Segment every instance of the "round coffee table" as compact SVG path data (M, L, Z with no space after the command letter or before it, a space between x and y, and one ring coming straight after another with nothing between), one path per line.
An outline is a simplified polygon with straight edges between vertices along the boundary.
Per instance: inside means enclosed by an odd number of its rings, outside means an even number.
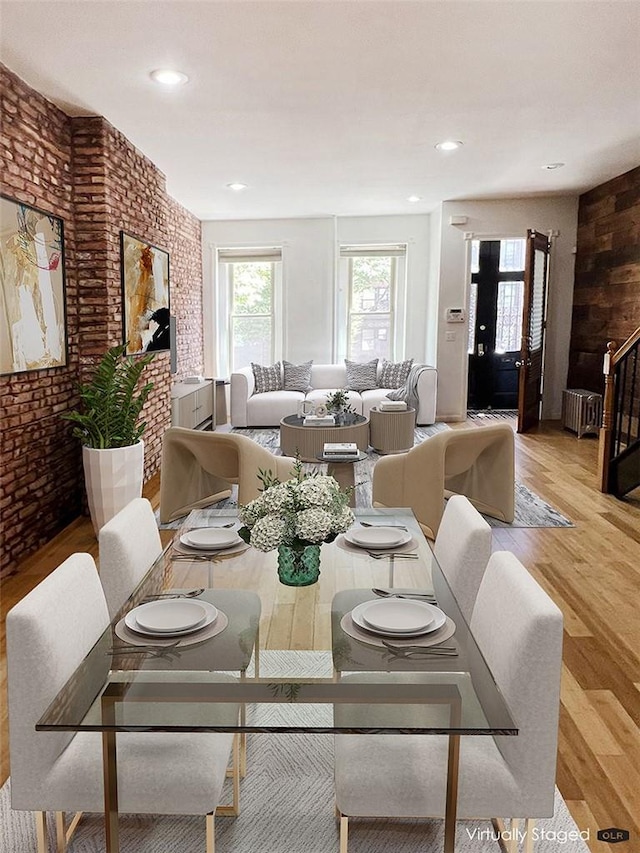
M355 443L358 450L366 452L369 444L369 419L357 414L355 423L341 426L303 426L303 420L292 414L282 419L280 423L280 446L283 454L292 457L298 455L302 461L315 462L319 454L322 454L325 443Z

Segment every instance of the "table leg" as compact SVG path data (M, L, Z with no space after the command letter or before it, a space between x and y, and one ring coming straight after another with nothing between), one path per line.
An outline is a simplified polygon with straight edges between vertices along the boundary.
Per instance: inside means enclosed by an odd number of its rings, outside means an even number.
M118 799L117 782L116 732L102 732L103 752L104 794L106 853L119 853Z
M445 822L444 853L454 853L455 849L455 842L457 807L458 777L459 761L459 746L460 736L451 734L449 738L447 784Z

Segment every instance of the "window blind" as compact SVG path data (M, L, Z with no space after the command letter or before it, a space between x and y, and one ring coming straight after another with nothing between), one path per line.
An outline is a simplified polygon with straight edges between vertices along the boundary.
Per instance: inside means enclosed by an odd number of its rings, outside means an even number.
M220 263L238 263L263 262L274 263L282 260L282 251L280 247L244 247L242 248L224 248L218 250L218 259Z
M406 256L407 246L402 244L377 244L373 245L346 245L340 246L340 257L344 258L357 257L402 257Z

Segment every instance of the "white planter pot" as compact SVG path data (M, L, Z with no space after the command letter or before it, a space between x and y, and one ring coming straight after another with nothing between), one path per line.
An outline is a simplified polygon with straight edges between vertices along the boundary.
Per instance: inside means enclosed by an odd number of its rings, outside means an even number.
M104 524L114 516L133 499L142 496L143 477L144 445L140 439L137 444L125 447L110 449L97 449L83 446L83 464L88 502L91 518L96 535Z

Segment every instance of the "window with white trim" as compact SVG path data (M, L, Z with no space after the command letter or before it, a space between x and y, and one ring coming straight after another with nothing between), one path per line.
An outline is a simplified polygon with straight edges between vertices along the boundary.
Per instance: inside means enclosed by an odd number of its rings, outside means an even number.
M279 247L264 248L218 249L219 285L218 313L219 321L218 361L223 373L232 372L253 362L261 364L272 364L279 349L281 260L282 256Z
M401 309L404 303L406 256L406 245L372 245L368 246L341 246L340 254L343 312L345 335L338 349L350 360L364 362L376 357L394 361L396 354L404 353L404 314Z

